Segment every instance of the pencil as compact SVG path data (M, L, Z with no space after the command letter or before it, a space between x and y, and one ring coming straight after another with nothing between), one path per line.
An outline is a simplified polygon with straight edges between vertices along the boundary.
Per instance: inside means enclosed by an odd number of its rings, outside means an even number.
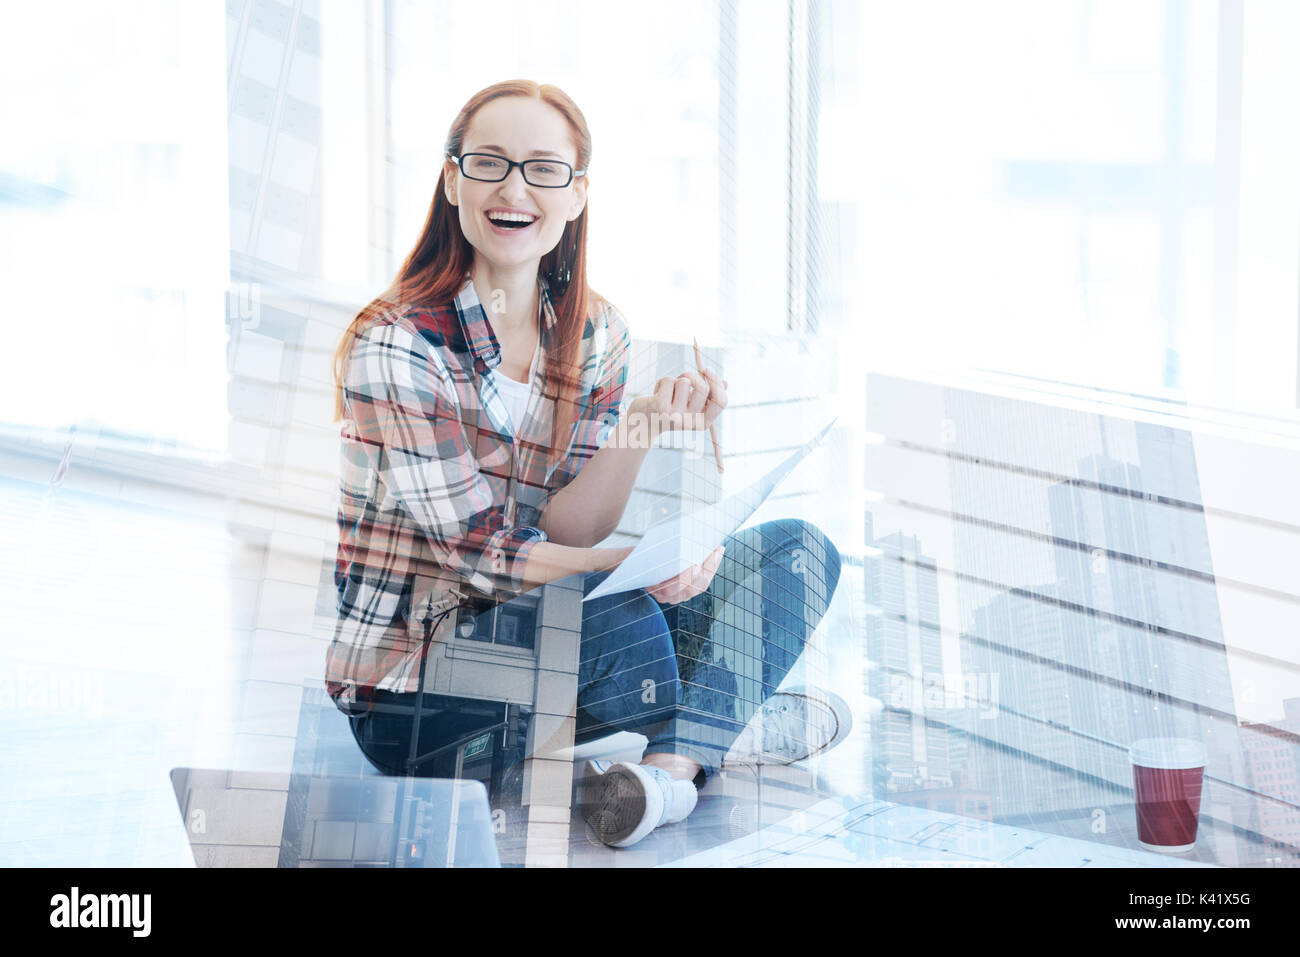
M716 430L714 425L710 423L709 431L712 442L716 465L717 469L720 474L724 472ZM694 351L697 364L697 369L701 374L704 370L704 366L700 349L697 339L693 339Z

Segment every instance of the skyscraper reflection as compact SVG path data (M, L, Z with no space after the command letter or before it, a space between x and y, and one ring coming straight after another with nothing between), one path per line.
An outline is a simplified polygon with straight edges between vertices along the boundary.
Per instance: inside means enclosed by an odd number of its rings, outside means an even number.
M888 703L891 671L960 670L962 683L995 688L989 706L966 707L963 724L947 720L948 734L962 727L965 776L947 774L989 795L994 819L1085 836L1109 834L1132 813L1131 743L1144 738L1187 738L1204 744L1208 757L1202 814L1221 826L1211 853L1222 863L1244 863L1242 848L1293 844L1285 819L1295 808L1274 782L1249 773L1220 605L1221 588L1254 601L1249 583L1216 578L1192 432L1186 428L880 376L869 379L869 427L886 438L868 453L867 488L884 496L873 522L891 533L868 539L880 552L874 593L879 615L868 628L871 691ZM891 766L912 767L935 719L923 702L904 715L886 712L872 729L878 786L898 777ZM955 632L960 661L943 660L943 638ZM1273 745L1295 752L1293 739Z

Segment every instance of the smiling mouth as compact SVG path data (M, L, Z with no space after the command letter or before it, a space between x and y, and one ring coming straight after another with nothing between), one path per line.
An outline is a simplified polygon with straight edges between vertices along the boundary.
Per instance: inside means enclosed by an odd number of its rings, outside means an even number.
M528 227L534 224L537 220L536 218L530 221L524 221L521 219L503 217L493 214L485 214L490 223L495 227L502 230L517 231Z

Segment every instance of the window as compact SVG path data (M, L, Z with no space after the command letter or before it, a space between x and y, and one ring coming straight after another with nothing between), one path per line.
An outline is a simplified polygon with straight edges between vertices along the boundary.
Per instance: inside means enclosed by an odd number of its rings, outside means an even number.
M1293 414L1297 406L1297 300L1300 293L1300 136L1285 118L1300 72L1292 50L1300 16L1294 4L1248 4L1243 19L1211 0L1163 4L1099 0L1046 4L1027 2L859 5L836 0L828 6L836 27L820 101L818 168L821 202L830 228L830 301L840 304L845 363L877 362L881 367L980 368L1214 405Z
M225 310L229 268L227 249L224 28L221 6L143 2L127 5L77 4L73 16L64 4L28 5L12 10L0 47L7 134L0 141L0 237L0 283L6 291L5 312L32 348L12 349L0 387L3 427L31 430L78 428L78 436L218 452L226 447ZM32 37L58 37L58 56Z

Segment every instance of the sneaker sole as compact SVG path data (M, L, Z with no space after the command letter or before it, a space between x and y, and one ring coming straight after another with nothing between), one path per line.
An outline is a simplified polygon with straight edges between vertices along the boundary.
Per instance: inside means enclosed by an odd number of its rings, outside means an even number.
M733 767L788 766L826 752L838 745L848 736L852 726L852 715L847 703L838 695L821 687L794 686L779 693L804 698L830 711L836 722L836 729L829 739L818 747L801 755L792 757L773 754L749 754L725 761L723 765Z
M847 703L841 696L823 688L811 688L804 686L794 686L790 691L826 707L836 719L836 730L829 740L819 748L811 752L809 756L826 752L841 744L852 729L852 713Z
M593 801L585 811L586 820L603 843L616 847L634 843L653 830L653 824L647 821L646 792L642 782L622 769L610 769L600 776L594 787Z

